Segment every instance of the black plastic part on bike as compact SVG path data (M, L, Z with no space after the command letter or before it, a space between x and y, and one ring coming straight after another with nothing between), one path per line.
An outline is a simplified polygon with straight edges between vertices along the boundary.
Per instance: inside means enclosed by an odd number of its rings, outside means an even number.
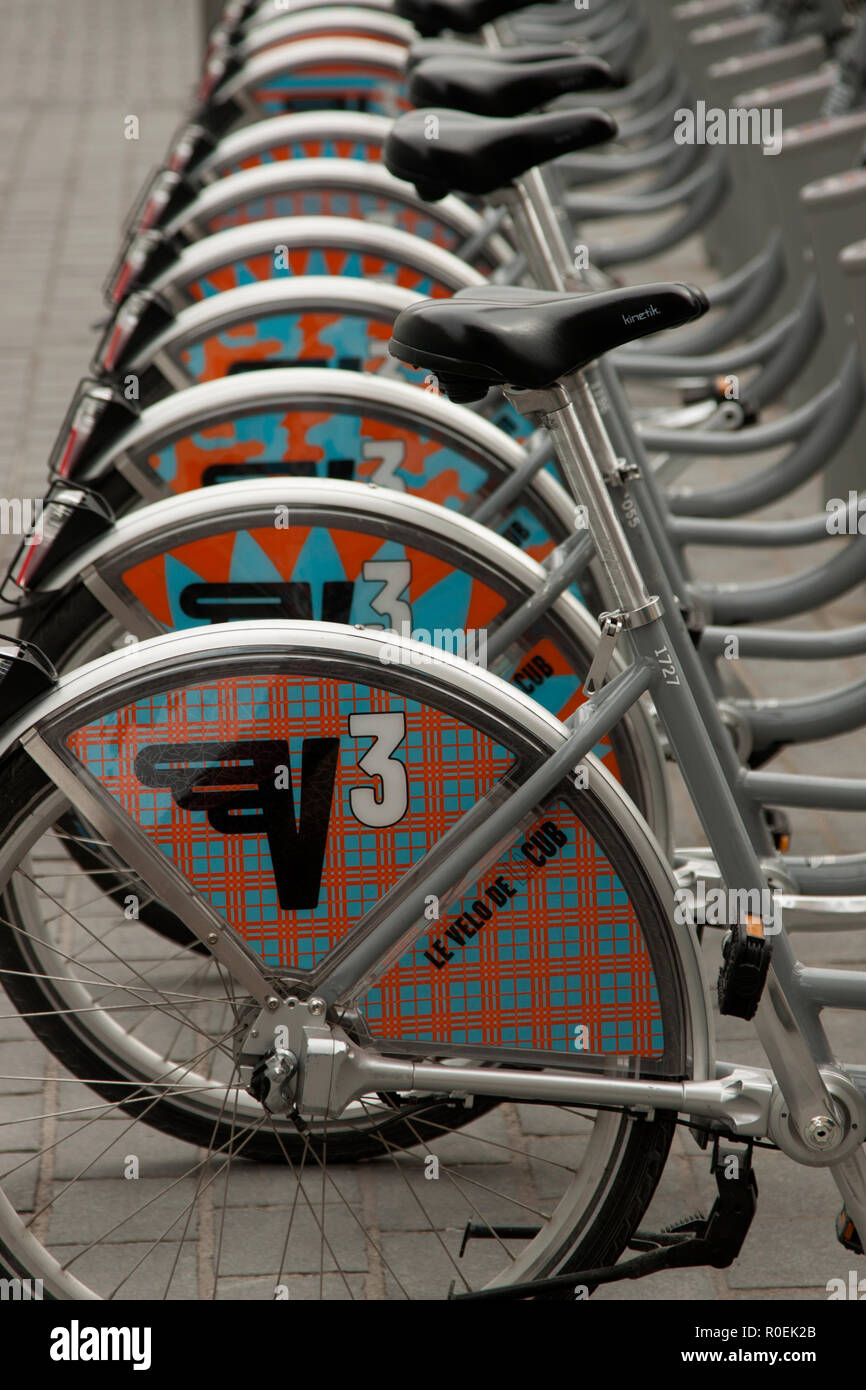
M185 128L187 135L185 154L181 158L177 152L177 144L174 138L171 143L173 163L172 167L187 177L192 176L198 168L213 152L218 141L212 133L196 123L188 123Z
M699 288L665 281L582 295L547 291L488 294L458 294L447 300L424 300L401 311L395 320L388 352L411 366L434 371L441 387L452 400L466 402L482 398L491 385L509 384L520 389L541 389L582 368L610 349L664 329L677 327L703 316L709 303Z
M122 303L132 292L146 286L170 268L188 243L188 239L179 233L170 237L159 226L133 236L119 259L118 271L131 252L138 249L142 251L141 264L135 273L130 274L122 296L118 303ZM117 275L113 272L109 277L109 284L113 283Z
M568 1298L577 1287L588 1289L626 1279L638 1279L665 1269L711 1266L719 1269L729 1267L739 1255L756 1211L758 1188L751 1162L752 1144L748 1142L744 1150L721 1147L718 1137L714 1143L711 1170L716 1179L718 1194L708 1217L694 1216L659 1232L636 1231L629 1242L629 1248L644 1252L617 1265L577 1271L531 1282L454 1294L452 1284L449 1297L452 1301L505 1300L541 1297ZM511 1238L530 1238L537 1232L528 1226L518 1235L517 1228L502 1228L513 1233ZM460 1253L474 1232L468 1227Z
M764 808L763 815L773 840L776 850L781 853L787 853L790 849L790 845L793 831L790 817L779 808Z
M27 571L27 589L20 600L12 606L17 615L25 607L31 607L44 601L44 586L47 579L68 557L111 529L116 519L110 504L91 489L76 484L76 492L80 494L78 501L66 505L67 512L58 531L48 542L44 541L35 548L34 562ZM0 592L6 589L11 575L20 563L21 555L20 550L13 559ZM62 492L63 484L53 484L46 497L46 506L50 506L55 494ZM28 591L35 582L42 586L38 592Z
M559 156L595 146L615 138L618 128L616 121L606 111L592 107L508 118L491 117L445 108L411 110L395 120L383 147L382 159L389 173L414 185L420 198L434 202L452 193L481 197L505 187L524 172Z
M421 63L434 58L477 58L483 55L485 61L516 65L562 59L564 52L577 53L580 47L574 44L552 43L510 45L496 50L483 50L468 40L420 39L411 41L407 55L405 72L410 73Z
M2 637L0 641L0 722L4 723L12 719L26 705L52 688L57 681L57 674L51 662L39 648L18 638Z
M407 97L416 107L441 107L493 117L504 118L518 116L545 105L557 96L584 91L609 89L618 85L618 79L608 64L597 58L567 54L554 60L519 65L498 63L485 57L429 59L414 68L407 81Z
M527 0L395 0L393 10L398 16L411 22L423 38L434 38L445 30L461 33L474 33L484 25L524 7Z
M138 302L132 327L110 367L102 365L117 325L117 314L106 321L103 336L95 355L98 378L119 387L127 370L127 365L150 343L175 322L176 312L161 295L145 290L138 292ZM141 390L137 401L141 407Z
M836 1238L842 1246L851 1252L862 1256L864 1252L863 1244L853 1223L843 1207L836 1220Z
M766 979L772 954L772 943L763 933L763 925L752 917L745 929L735 923L730 929L723 947L724 962L719 971L717 990L720 1013L748 1020L756 1014Z

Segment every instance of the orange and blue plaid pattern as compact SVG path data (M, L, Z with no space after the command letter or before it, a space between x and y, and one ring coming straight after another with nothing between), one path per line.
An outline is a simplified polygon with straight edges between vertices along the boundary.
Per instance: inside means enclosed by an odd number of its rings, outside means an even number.
M69 747L147 835L269 966L305 972L335 948L388 889L515 764L511 751L452 715L389 690L335 678L292 674L234 678L170 691L127 706L73 733ZM372 1032L384 1038L603 1054L657 1057L665 1050L661 1011L652 964L635 911L605 854L564 803L545 814L440 920L432 921L361 1002ZM254 741L287 748L294 788L299 784L304 739L340 740L318 900L315 908L287 909L279 904L268 838L247 826L241 834L214 830L204 810L182 808L169 788L146 785L135 772L143 750L166 747L192 778L207 769L209 788L219 784L219 767L238 769L239 759L213 757L215 746ZM406 809L398 823L382 828L362 825L352 811L351 789L377 782L358 765L371 748L369 736L348 734L350 714L401 713L406 735L393 755L405 765L408 790Z

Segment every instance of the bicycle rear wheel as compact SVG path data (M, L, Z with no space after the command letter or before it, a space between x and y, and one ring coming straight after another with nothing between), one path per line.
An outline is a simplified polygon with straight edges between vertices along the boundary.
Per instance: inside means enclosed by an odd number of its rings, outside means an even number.
M389 1133L380 1113L391 1097L362 1097L356 1115L317 1121L299 1135L300 1157L283 1146L292 1120L266 1114L247 1092L232 1040L248 1023L245 992L221 965L162 955L145 963L126 950L136 931L92 898L79 906L42 848L64 805L91 812L94 793L104 816L162 850L170 877L230 922L232 934L277 977L300 988L330 951L338 950L382 893L416 869L425 851L472 805L482 810L564 737L558 722L490 675L410 643L397 667L381 662L383 638L331 625L235 625L155 639L125 658L109 657L69 677L38 718L40 737L63 756L63 776L32 740L3 769L16 775L17 805L3 808L0 836L5 952L23 941L42 960L42 985L81 990L78 1017L104 1022L107 1043L117 1016L139 1051L86 1058L103 1069L94 1076L69 1055L20 1117L41 1124L35 1153L4 1134L7 1207L0 1211L0 1245L9 1266L43 1279L51 1297L81 1297L81 1285L99 1297L274 1295L284 1283L294 1296L442 1296L453 1277L464 1286L537 1277L616 1258L650 1198L670 1141L671 1120L610 1113L573 1115L564 1163L538 1135L540 1107L505 1107L456 1133L434 1111L455 1098L402 1095L403 1137ZM483 1057L486 1062L676 1077L707 1064L705 1023L692 995L692 938L671 926L672 880L646 827L600 766L589 758L589 786L564 785L432 927L430 922L344 1015L358 1046L414 1057ZM300 781L307 905L254 807L264 763L279 753ZM149 1126L168 1095L192 1116L206 1088L222 1090L225 1112L201 1154L153 1145ZM333 1166L352 1118L381 1153L359 1176ZM316 906L311 906L312 821L323 816L323 776L334 773ZM285 1172L267 1187L261 1169L239 1162L264 1132L281 1148ZM401 1255L399 1233L419 1224L430 1237L431 1262L420 1283ZM54 903L60 931L42 943L21 910L29 892ZM131 892L165 891L163 879L127 846ZM215 794L219 765L249 765L252 786ZM187 790L205 809L195 809L164 770L165 761L192 774ZM113 1182L129 1157L140 1158L145 1185ZM385 762L374 750L400 719L406 732ZM458 1258L459 1232L469 1223L489 1236ZM137 1066L156 1037L162 1074ZM21 762L33 754L46 764L25 778ZM76 1075L105 1098L95 1103ZM588 1045L573 1052L576 1029Z

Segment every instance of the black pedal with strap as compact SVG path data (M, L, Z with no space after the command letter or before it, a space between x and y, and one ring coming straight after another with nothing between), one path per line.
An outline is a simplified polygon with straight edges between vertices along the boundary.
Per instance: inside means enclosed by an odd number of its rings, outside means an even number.
M748 1020L755 1016L766 980L772 954L772 942L765 936L762 918L748 915L743 924L735 924L729 930L723 946L724 960L719 972L717 988L720 1013Z

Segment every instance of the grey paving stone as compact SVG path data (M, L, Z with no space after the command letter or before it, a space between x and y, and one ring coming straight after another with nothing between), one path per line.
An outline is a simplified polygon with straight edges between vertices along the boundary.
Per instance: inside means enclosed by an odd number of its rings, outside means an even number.
M86 1286L96 1291L103 1297L111 1297L121 1301L143 1301L161 1299L167 1295L176 1300L194 1300L200 1297L195 1249L191 1241L179 1250L178 1242L166 1242L156 1246L143 1242L118 1242L89 1249L85 1245L67 1244L52 1245L52 1252L64 1267L68 1262L70 1272Z
M38 1094L42 1088L45 1063L45 1051L41 1044L34 1042L2 1042L0 1046L0 1086L6 1096Z
M662 1271L637 1280L624 1280L597 1288L589 1301L588 1315L591 1315L591 1304L595 1302L646 1302L659 1301L684 1302L717 1301L718 1292L710 1273L703 1269L684 1271Z
M371 1185L375 1198L378 1228L384 1231L431 1231L444 1225L462 1231L468 1221L496 1224L533 1224L537 1218L532 1210L527 1210L527 1193L524 1175L510 1167L473 1165L464 1167L447 1165L441 1166L439 1179L425 1179L422 1168L412 1169L401 1163L400 1172L378 1171Z
M431 1139L430 1146L442 1163L469 1164L480 1163L485 1165L510 1162L515 1146L514 1140L507 1126L507 1107L500 1105L463 1128L456 1128L450 1132L437 1131L435 1139Z
M858 1261L841 1247L835 1239L832 1223L798 1212L795 1218L755 1219L739 1258L725 1276L732 1289L826 1286L827 1280L836 1277L847 1278L848 1269L856 1266Z
M857 1012L828 1009L822 1013L822 1022L835 1054L839 1059L862 1063L866 1052L866 1015Z
M447 1298L452 1283L456 1292L481 1287L511 1261L511 1252L517 1252L516 1243L506 1243L505 1253L495 1241L479 1240L471 1242L463 1259L459 1257L459 1237L457 1233L447 1233L440 1239L432 1233L395 1232L383 1236L381 1246L384 1267L384 1283L387 1297L394 1299L406 1298L436 1301Z
M294 1212L287 1206L272 1206L266 1209L226 1209L224 1222L221 1215L217 1218L220 1246L220 1273L225 1276L238 1275L266 1275L275 1279L278 1273L315 1274L322 1268L327 1272L336 1269L363 1274L367 1267L366 1235L358 1225L332 1206L322 1209L314 1204L312 1212L299 1202ZM280 1270L285 1251L285 1264Z
M177 1240L185 1227L187 1209L196 1196L196 1183L192 1181L175 1182L170 1178L160 1179L116 1180L89 1178L65 1186L61 1181L55 1185L55 1200L52 1206L51 1229L52 1242L84 1244L94 1240L104 1244L157 1240L163 1238ZM194 1210L188 1228L195 1232L197 1216Z
M325 1274L321 1281L319 1275L300 1275L284 1276L277 1287L273 1280L261 1278L237 1279L219 1279L217 1289L217 1300L270 1300L291 1302L302 1301L359 1301L365 1298L366 1276L357 1274L334 1274ZM276 1288L280 1290L279 1299L275 1292Z
M0 1156L0 1185L5 1196L18 1214L32 1213L35 1203L35 1193L38 1180L38 1165L29 1153L11 1153L3 1152Z
M150 170L158 163L190 92L198 53L195 8L170 0L40 0L38 24L21 0L0 0L0 264L3 322L0 332L0 422L8 446L0 493L16 496L41 495L46 458L78 379L85 372L94 340L90 325L104 314L99 288L115 252L122 222ZM760 1215L740 1262L728 1274L685 1271L607 1290L597 1297L627 1301L725 1297L746 1301L823 1296L818 1272L842 1270L848 1258L832 1237L835 1192L826 1176L759 1154ZM61 1121L55 1165L59 1185L97 1153L90 1179L71 1189L69 1213L89 1231L108 1212L123 1214L134 1190L181 1174L197 1157L190 1147L137 1125L133 1143L100 1119L86 1134L72 1134L78 1122ZM516 1142L511 1107L500 1107L471 1128L436 1141L435 1149L446 1170L521 1194L526 1183L544 1197L553 1194L553 1160L574 1155L582 1124L558 1110L520 1106L519 1127L534 1158L510 1171L505 1165ZM218 1221L224 1199L230 1263L220 1297L268 1296L268 1277L261 1269L286 1213L284 1170L238 1164L225 1199L218 1183L211 1189ZM502 1260L492 1242L473 1242L463 1263L456 1262L457 1230L447 1232L448 1259L435 1238L414 1230L405 1184L377 1163L364 1171L385 1212L387 1252L416 1296L442 1296L457 1269L476 1282L488 1277ZM707 1159L680 1137L646 1219L664 1224L713 1199ZM863 849L865 818L794 812L796 852ZM857 677L856 661L812 670L765 662L751 664L749 678L761 693L785 696L794 677L803 692ZM774 764L783 770L848 774L862 762L862 734L788 752ZM796 951L805 962L866 967L864 935L797 936ZM14 1124L39 1089L16 1094L0 1083L0 1149L39 1146L41 1130L37 1118ZM711 281L698 237L638 273ZM80 1266L119 1279L147 1247L114 1240L83 1258ZM366 1286L366 1250L357 1226L329 1199L327 1220L347 1242L353 1289ZM732 1060L764 1061L751 1026L720 1019L720 1053ZM750 575L756 579L791 572L820 552L750 552ZM731 552L696 547L689 553L701 578L731 578ZM854 1014L830 1019L833 1043L848 1056L862 1052L863 1030ZM729 481L743 475L742 463L708 459L689 472L686 482ZM863 621L863 595L861 588L826 611L834 623ZM765 511L764 515L795 515L820 506L814 487ZM123 1296L149 1297L161 1291L147 1261ZM180 1261L184 1297L197 1296L196 1252L191 1243ZM307 1231L299 1224L301 1257L318 1269L318 1234L308 1213ZM0 1038L28 1052L30 1035L13 1019L0 1019ZM143 1177L135 1184L113 1175L129 1149L139 1155ZM312 1273L291 1278L291 1298L318 1297L318 1277ZM357 1172L342 1170L339 1184L357 1213L362 1194ZM63 1107L94 1105L86 1088L62 1085ZM434 1186L442 1221L458 1220L441 1176ZM141 140L123 140L123 116L132 111L141 118ZM718 938L705 951L710 999L718 954ZM0 564L9 556L15 538L0 536ZM327 1297L340 1297L341 1282L326 1275ZM155 1263L164 1278L172 1252L160 1251ZM679 805L679 820L689 826L689 808ZM314 1172L303 1177L306 1190L319 1182ZM17 1200L28 1200L22 1171Z
M805 964L830 968L838 966L853 966L863 968L866 957L863 932L862 928L846 932L799 932L791 934L795 954Z
M33 1036L30 1029L4 991L0 991L0 1042L30 1042Z
M589 1139L588 1135L571 1135L567 1136L535 1136L527 1139L527 1151L530 1156L529 1167L534 1188L540 1198L544 1199L547 1210L551 1199L559 1199L573 1180L573 1175L579 1172Z
M86 1169L88 1177L123 1179L127 1156L134 1155L138 1160L140 1177L176 1177L186 1172L200 1160L200 1153L196 1148L144 1124L112 1119L86 1121L85 1117L79 1120L59 1122L55 1158L55 1174L58 1179L68 1180Z
M591 1132L593 1125L591 1120L564 1107L520 1104L516 1108L522 1132L527 1135L545 1135L586 1134Z
M0 1152L33 1151L40 1145L42 1124L41 1117L42 1106L40 1097L7 1096L0 1094Z
M217 1205L252 1208L276 1205L284 1207L292 1202L298 1182L314 1206L324 1201L328 1205L357 1207L360 1198L358 1169L349 1164L327 1164L323 1183L322 1169L309 1157L302 1171L299 1160L292 1168L284 1164L234 1163L227 1191L222 1177L214 1184L213 1199Z

